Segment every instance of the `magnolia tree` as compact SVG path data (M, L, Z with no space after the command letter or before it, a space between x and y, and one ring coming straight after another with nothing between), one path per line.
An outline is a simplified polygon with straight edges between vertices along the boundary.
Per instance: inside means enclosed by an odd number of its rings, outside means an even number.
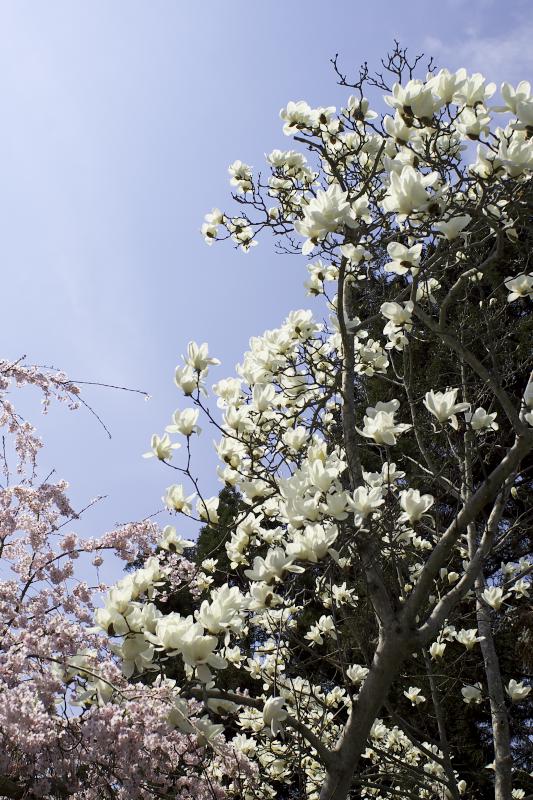
M185 400L162 435L154 435L149 453L180 477L163 495L167 511L207 522L224 542L195 564L183 556L194 547L173 524L165 526L146 562L111 589L95 616L97 648L114 654L103 671L94 654L67 647L52 695L80 682L89 720L124 713L136 737L150 721L155 696L169 734L153 728L141 743L135 738L121 768L133 770L132 784L143 782L136 764L144 758L155 772L168 773L171 735L190 744L189 775L202 791L240 798L339 800L350 798L524 798L533 791L524 734L533 717L526 624L531 572L533 389L530 334L533 275L530 270L533 145L533 101L528 83L501 86L501 101L481 74L431 70L421 79L398 46L375 77L364 67L352 82L336 68L340 83L352 92L341 110L292 101L281 112L284 132L298 149L269 153L266 176L238 160L229 168L238 214L212 210L201 229L208 243L227 238L247 253L268 228L282 250L309 257L306 292L315 298L317 312L296 309L280 326L252 339L236 374L210 386L209 371L219 364L205 345L190 344L174 379ZM200 422L217 430L218 477L232 498L231 507L203 494L192 459ZM467 756L479 737L490 739L492 762L481 765L482 778L469 768ZM175 785L151 774L138 796L176 797ZM457 717L471 718L472 740L458 734ZM114 797L124 772L107 779L105 796ZM87 756L91 771L105 756Z
M228 238L246 253L268 228L284 250L309 256L307 294L319 297L326 324L307 310L292 311L281 326L252 339L236 376L219 380L212 388L221 416L209 405L208 370L219 363L204 344L191 343L174 379L187 400L161 437L154 434L150 453L185 478L165 491L167 509L218 524L218 498L204 498L191 465L191 447L201 414L218 429L219 478L239 499L224 543L230 566L221 576L216 558L205 558L191 585L196 596L187 599L187 586L162 584L163 602L156 601L157 586L130 598L131 581L125 579L97 616L103 631L119 633L126 674L174 681L182 699L194 698L222 715L227 744L257 765L263 779L224 783L230 796L343 800L349 797L474 798L473 775L460 773L462 754L445 711L449 695L456 695L464 707L478 706L479 731L491 732L494 760L487 765L497 800L525 797L532 785L528 756L518 745L514 706L528 702L531 674L515 659L520 674L504 674L496 641L502 627L514 625L530 596L531 508L527 496L533 462L533 384L530 340L533 275L528 269L532 237L533 100L528 83L501 86L501 101L481 74L430 70L423 80L414 77L416 67L398 46L375 77L364 67L352 83L336 67L340 82L353 92L342 109L291 102L281 112L283 131L299 149L270 152L266 175L237 160L229 168L238 214L212 210L201 229L208 243ZM174 559L191 545L170 525L158 545ZM181 466L170 463L181 441L188 453ZM474 663L481 680L467 683ZM504 560L513 542L517 561Z
M309 256L307 291L327 304L328 323L318 321L309 310L293 311L281 326L253 339L235 377L221 379L212 388L221 417L209 404L208 370L219 363L204 345L191 343L174 379L187 400L161 437L154 434L150 453L184 477L164 494L167 509L218 524L218 498L204 498L191 465L191 447L201 414L218 429L219 478L237 492L238 504L224 543L230 566L216 581L218 559L206 558L189 585L166 579L134 594L128 577L111 593L96 619L103 631L118 635L125 674L172 685L183 701L193 698L221 716L227 745L256 764L263 778L220 779L231 797L298 797L340 800L350 797L474 798L473 775L460 773L461 749L450 734L445 699L455 693L466 706L479 704L479 730L490 730L493 743L493 798L522 798L532 789L526 755L515 746L513 706L528 701L530 675L503 673L495 633L514 621L529 597L531 508L526 495L533 463L533 389L530 341L533 276L529 269L533 152L533 101L528 83L501 86L501 102L492 101L497 88L478 73L433 71L419 80L399 47L373 78L365 67L352 83L337 70L341 84L354 92L340 110L291 101L281 112L284 133L300 148L268 154L267 177L238 160L229 169L239 214L212 210L202 229L207 242L228 238L248 252L266 228L279 237L282 250ZM168 525L159 544L172 564L191 543ZM482 678L472 685L462 679L474 661ZM372 109L366 94L382 94L384 114ZM170 462L182 441L188 454L180 467ZM512 542L523 554L516 562L503 560Z
M96 800L103 798L152 798L166 796L183 799L222 797L216 781L201 776L207 755L211 767L235 772L235 757L218 746L216 758L206 747L208 738L219 731L193 701L185 710L192 721L186 734L176 729L183 713L166 685L147 686L127 681L131 672L121 670L109 641L98 636L94 626L94 592L103 588L96 575L105 551L113 551L127 562L147 557L144 569L134 572L126 603L123 590L110 591L117 607L123 609L137 594L146 593L162 572L157 559L148 556L162 535L152 520L128 524L97 539L81 539L70 529L79 516L68 501L67 482L39 474L37 459L42 444L33 426L18 413L11 396L23 386L36 388L42 395L45 412L53 399L65 402L73 409L83 402L79 388L61 374L14 362L0 361L0 426L2 433L0 496L0 796L11 798L45 797ZM175 572L189 576L193 565L183 560Z

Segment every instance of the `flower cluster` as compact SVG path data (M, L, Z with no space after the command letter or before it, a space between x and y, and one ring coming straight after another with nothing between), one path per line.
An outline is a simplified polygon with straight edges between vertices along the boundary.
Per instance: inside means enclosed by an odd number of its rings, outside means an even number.
M48 798L66 795L83 800L95 800L110 791L118 798L151 798L169 790L184 800L192 790L199 799L213 796L201 768L207 738L216 734L193 703L185 704L191 723L186 733L180 730L173 711L182 700L170 681L154 686L131 686L128 677L150 667L152 648L141 636L127 638L121 647L114 647L96 635L94 625L96 595L87 581L90 559L97 569L107 551L114 552L128 563L148 558L145 564L107 592L105 606L95 611L99 629L124 634L137 629L154 625L161 614L155 607L138 602L164 573L156 556L148 557L162 534L151 520L127 524L96 539L81 539L69 528L78 517L67 496L67 481L40 480L36 456L41 444L33 427L16 412L9 390L16 386L35 386L42 394L45 411L54 398L77 408L80 390L63 374L3 360L0 364L0 425L4 431L4 482L0 489L0 722L0 792L10 797L31 796ZM234 755L229 759L221 736L209 785L219 791L216 773L243 768L244 756L236 768ZM12 448L19 460L18 482L9 472L7 457ZM180 562L180 573L188 580L187 561ZM147 781L152 787L148 795L143 787ZM81 561L83 573L76 568Z

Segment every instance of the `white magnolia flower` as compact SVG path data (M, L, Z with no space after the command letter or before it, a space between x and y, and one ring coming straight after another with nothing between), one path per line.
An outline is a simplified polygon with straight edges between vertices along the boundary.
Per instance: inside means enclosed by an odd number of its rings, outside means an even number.
M498 412L489 413L482 407L478 407L473 413L469 412L465 412L465 421L470 424L472 429L477 432L489 429L498 430L499 426L495 421Z
M419 490L415 489L409 489L400 491L400 504L403 511L399 518L400 522L408 522L413 523L420 520L423 515L427 512L434 502L433 496L429 494L421 495Z
M175 383L183 392L187 396L191 395L199 385L199 381L202 376L189 366L180 367L178 366L175 371Z
M183 638L188 629L194 624L193 616L183 617L178 612L172 612L162 617L157 621L155 633L145 632L145 638L158 647L171 652L180 651Z
M208 245L212 245L218 234L218 227L223 221L224 215L218 208L214 208L211 212L205 215L205 221L202 225L201 232L204 237L205 241Z
M295 560L309 561L315 563L325 557L335 541L338 535L338 528L334 525L328 528L316 523L305 527L304 532L297 531L293 537L293 541L288 544L286 550L288 556Z
M369 671L369 669L358 664L354 664L346 669L346 675L353 684L357 685L363 682L367 675Z
M462 629L455 634L456 640L461 644L465 646L467 650L473 649L474 645L485 638L481 636L477 636L477 629Z
M400 351L410 342L404 332L406 328L410 329L411 325L405 327L398 327L393 322L389 321L385 326L383 330L384 335L387 335L389 340L385 347L387 350L394 349Z
M280 581L284 572L303 573L304 569L293 564L294 557L290 556L281 548L270 549L265 558L258 556L254 558L252 569L245 570L245 575L252 581L269 583L273 580Z
M382 315L396 326L401 327L410 327L414 305L412 301L403 302L403 306L395 302L386 302L381 305L380 310Z
M178 648L185 665L195 670L199 680L204 683L208 683L212 678L212 674L209 667L216 669L223 669L228 665L223 657L215 653L214 651L218 644L218 637L210 635L204 635L204 627L199 623L194 623L187 628L182 635Z
M260 582L262 583L250 583L248 601L248 608L251 610L256 610L268 608L274 608L282 602L282 598L278 595L274 593L272 587L266 583Z
M403 275L410 271L415 275L418 271L422 250L422 244L418 243L409 247L397 242L390 242L387 247L387 251L389 255L393 260L384 266L385 271Z
M512 702L519 702L527 697L531 691L531 686L525 686L523 682L517 682L515 679L511 679L506 687L506 691L510 698Z
M449 241L450 241L458 237L460 233L464 230L471 221L471 217L467 214L453 217L446 221L440 221L433 224L433 228L444 236Z
M480 73L475 73L470 76L467 75L466 70L462 69L456 74L464 76L464 82L458 91L454 100L458 105L463 104L469 107L473 108L479 104L482 104L492 97L497 88L495 83L486 84L486 78Z
M518 299L525 297L533 297L533 273L528 274L520 274L514 278L510 277L506 278L504 282L506 287L510 293L507 298L507 302L513 302Z
M239 405L242 401L241 386L242 388L242 381L236 378L224 378L212 386L213 392L218 396L217 404L221 409L230 405Z
M257 752L258 744L256 740L243 734L237 734L230 742L232 748L245 755L253 758Z
M131 631L155 633L157 622L162 616L162 612L152 603L136 604L128 614L127 622Z
M324 502L320 504L320 510L325 514L332 517L337 520L344 520L348 517L347 508L347 493L343 491L339 492L328 493L325 498Z
M297 311L291 311L283 324L283 330L290 334L291 339L297 339L304 341L313 337L319 331L323 329L320 323L316 322L313 316L313 312L308 309L301 308Z
M218 523L219 519L218 512L219 500L218 496L208 498L198 498L196 506L197 512L200 519L214 524Z
M299 176L305 168L307 162L303 154L293 150L287 151L282 151L276 148L267 156L267 160L274 168L282 170L287 175Z
M502 167L492 150L488 150L486 146L478 144L476 152L476 161L469 166L469 171L474 174L484 179L486 179L498 171Z
M420 80L409 80L405 86L395 83L392 89L392 96L385 96L384 99L387 104L392 107L398 109L400 113L408 123L412 123L414 117L426 122L430 121L434 114L441 107L441 100L434 92L434 86L429 82L425 83Z
M491 118L483 106L480 105L475 107L464 107L454 121L453 126L463 137L473 140L477 140L482 136L488 135Z
M441 69L438 73L429 75L425 85L431 88L440 99L443 104L448 104L452 103L463 86L466 79L466 71L463 69L451 74L448 69Z
M195 586L197 590L201 593L209 589L213 583L214 579L211 575L209 575L202 571L196 573L194 581Z
M289 429L283 433L281 438L283 443L293 452L297 452L302 449L309 437L307 429L302 426L297 426L299 427Z
M319 630L322 634L330 637L336 639L336 630L335 623L331 615L322 615L316 624Z
M238 587L230 587L225 583L223 587L211 591L211 601L203 600L199 610L195 612L196 620L201 623L208 632L215 635L224 632L238 632L242 627L242 620L240 614L246 602Z
M200 373L207 369L209 365L219 365L221 361L208 355L208 344L204 343L200 345L193 341L188 343L187 354L183 359L187 365L197 372Z
M516 105L516 115L518 119L517 123L514 123L514 127L519 130L524 130L528 131L533 125L533 98L529 98L527 101L519 100Z
M427 300L435 303L437 302L433 292L438 290L441 286L438 280L432 277L428 277L421 280L417 286L416 295L416 301Z
M341 245L340 250L342 254L351 264L356 266L363 260L369 256L369 252L365 248L360 245L355 245L351 243Z
M355 198L351 203L352 215L357 220L362 220L367 223L372 222L372 216L370 212L369 199L368 194L363 194ZM349 226L350 221L346 222Z
M355 366L356 372L370 376L376 373L385 373L389 363L386 352L378 341L372 339L368 339L364 342L356 340L355 347L357 361ZM347 329L352 329L357 320L352 320Z
M530 593L531 585L526 578L521 578L514 583L510 590L515 593L517 597L529 597Z
M263 710L263 717L264 725L270 728L273 736L276 736L282 728L282 722L287 719L288 713L286 709L286 702L284 698L280 697L270 697L265 702Z
M510 110L513 114L517 114L518 103L528 103L531 99L531 84L527 81L521 81L515 89L508 83L502 83L501 88L501 95L506 105L504 110Z
M473 685L467 685L461 689L461 693L463 697L464 702L468 704L478 704L482 702L482 688L480 683Z
M364 520L384 503L381 487L369 489L361 485L353 492L353 496L347 495L347 502L350 508L355 512L354 516L356 524L361 524Z
M360 98L351 94L348 100L346 111L347 114L354 117L357 121L362 122L368 120L372 120L377 118L377 113L369 108L369 102L367 98Z
M261 413L269 410L272 406L276 396L275 387L271 384L257 384L253 386L252 395L252 402L254 409Z
M244 194L251 191L252 187L252 171L250 166L237 159L234 163L229 166L228 171L231 177L230 182L231 186L235 186L238 194Z
M371 488L393 486L397 481L405 476L405 472L396 469L396 464L385 461L382 465L381 471L377 473L370 473L363 470L363 479Z
M420 694L421 690L419 687L409 687L409 689L403 692L404 696L411 701L412 705L415 706L426 702L426 698Z
M173 450L178 449L182 446L178 443L172 443L168 435L165 434L161 437L155 434L151 437L151 450L143 454L143 458L150 458L155 457L163 461L168 461L172 459Z
M146 560L143 567L130 574L127 579L128 583L131 583L132 598L136 598L141 594L148 591L150 593L152 585L162 577L161 566L158 557L152 556Z
M129 624L126 619L124 613L122 613L106 601L106 607L96 609L95 618L96 627L101 629L109 635L125 636L129 631ZM128 604L123 612L128 612Z
M470 410L470 403L456 403L457 394L459 390L456 388L449 389L445 392L435 392L432 390L426 393L424 403L429 412L436 417L439 422L444 423L448 421L454 429L458 429L458 422L455 414Z
M312 625L304 636L304 637L309 643L309 647L313 647L316 645L320 646L324 644L324 638L320 629L318 625Z
M186 498L183 485L173 485L167 488L166 493L163 500L167 508L171 510L183 513L187 515L191 513L191 501L196 497L194 493Z
M533 143L527 135L518 130L510 131L506 130L502 135L499 142L497 159L503 166L507 174L511 177L517 177L533 169Z
M306 266L309 272L309 279L304 284L308 294L313 295L323 294L324 290L324 283L335 280L338 276L338 268L334 265L325 264L319 259L315 262Z
M501 607L504 601L509 595L504 593L504 590L500 587L491 587L485 589L481 595L484 601L495 610L499 610Z
M444 652L446 647L446 642L436 641L431 644L429 651L431 658L435 660L443 657Z
M426 191L430 188L437 189L439 184L439 175L435 172L425 175L408 164L402 168L401 174L393 172L390 176L390 184L381 205L385 211L397 213L400 222L415 212L424 212L439 209L439 193L432 195Z
M154 649L153 645L147 643L145 637L141 634L134 634L126 637L120 645L111 645L112 651L121 658L122 662L121 666L123 674L128 678L132 676L134 672L141 673L152 668L152 662L154 654Z
M296 102L290 101L285 108L280 110L280 117L285 123L283 127L283 131L285 135L292 135L305 128L312 128L316 127L318 120L316 114L305 101L301 100Z
M335 467L325 466L321 460L317 459L311 465L308 471L308 477L310 485L319 489L322 493L326 494L329 490L333 482L338 476L338 469Z
M159 547L161 548L180 555L184 552L184 549L194 547L194 542L184 539L177 534L175 527L168 525L164 527L162 532L163 536L159 543Z
M296 222L294 228L307 239L302 248L302 253L306 255L312 251L313 247L330 233L338 231L345 225L354 226L354 219L352 209L348 199L348 194L342 190L338 184L334 183L325 191L319 190L305 208L303 220Z
M195 721L194 726L194 732L198 740L199 745L204 747L210 745L220 734L224 732L224 725L220 724L214 724L207 715Z
M226 226L231 235L232 240L238 244L243 252L248 252L250 248L256 246L258 242L254 237L254 231L252 227L245 218L239 217L233 217L233 218L226 220Z
M532 373L529 380L524 393L523 400L524 406L522 411L521 418L523 417L526 422L532 426L533 426L533 373Z
M360 433L367 438L372 438L377 444L386 444L391 446L396 444L396 435L400 435L410 429L413 426L402 423L396 423L394 419L395 413L398 409L400 404L398 400L395 399L386 403L379 401L375 407L368 407L364 419L364 426Z
M355 595L355 589L348 589L345 581L340 585L332 585L331 588L332 597L336 605L353 604L359 599L357 595ZM325 600L323 605L326 605Z
M386 116L383 120L383 126L387 134L399 144L404 145L408 143L410 139L416 137L418 133L417 129L410 126L409 127L397 109L394 117Z
M172 420L172 424L168 425L165 430L169 433L179 433L185 436L189 436L193 433L200 433L201 431L200 427L196 424L199 416L199 410L197 409L188 408L183 410L176 410L173 415Z

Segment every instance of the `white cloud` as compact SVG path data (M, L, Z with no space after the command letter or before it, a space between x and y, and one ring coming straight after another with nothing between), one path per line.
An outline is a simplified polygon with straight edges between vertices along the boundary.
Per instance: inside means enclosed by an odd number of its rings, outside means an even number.
M478 36L474 30L467 30L464 38L451 42L444 42L437 37L427 36L424 43L426 53L433 55L439 67L446 66L453 69L464 67L473 72L482 72L488 80L497 82L506 81L513 83L529 78L533 67L533 50L531 46L533 39L533 22L527 22L499 35L491 36Z

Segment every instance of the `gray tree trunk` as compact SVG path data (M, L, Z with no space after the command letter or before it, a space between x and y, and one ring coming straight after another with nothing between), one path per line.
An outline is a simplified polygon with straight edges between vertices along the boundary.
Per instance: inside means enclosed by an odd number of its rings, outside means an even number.
M361 756L364 751L373 724L387 698L390 687L398 674L402 663L412 645L410 633L399 627L395 630L384 631L375 653L371 669L354 704L344 732L338 744L332 765L328 768L320 795L320 800L347 800Z
M484 637L480 643L484 663L490 702L495 758L495 800L510 800L512 791L512 756L510 744L510 731L498 658L493 638L489 611L478 598L477 613L479 635ZM482 578L478 582L478 597L484 586L484 582Z

